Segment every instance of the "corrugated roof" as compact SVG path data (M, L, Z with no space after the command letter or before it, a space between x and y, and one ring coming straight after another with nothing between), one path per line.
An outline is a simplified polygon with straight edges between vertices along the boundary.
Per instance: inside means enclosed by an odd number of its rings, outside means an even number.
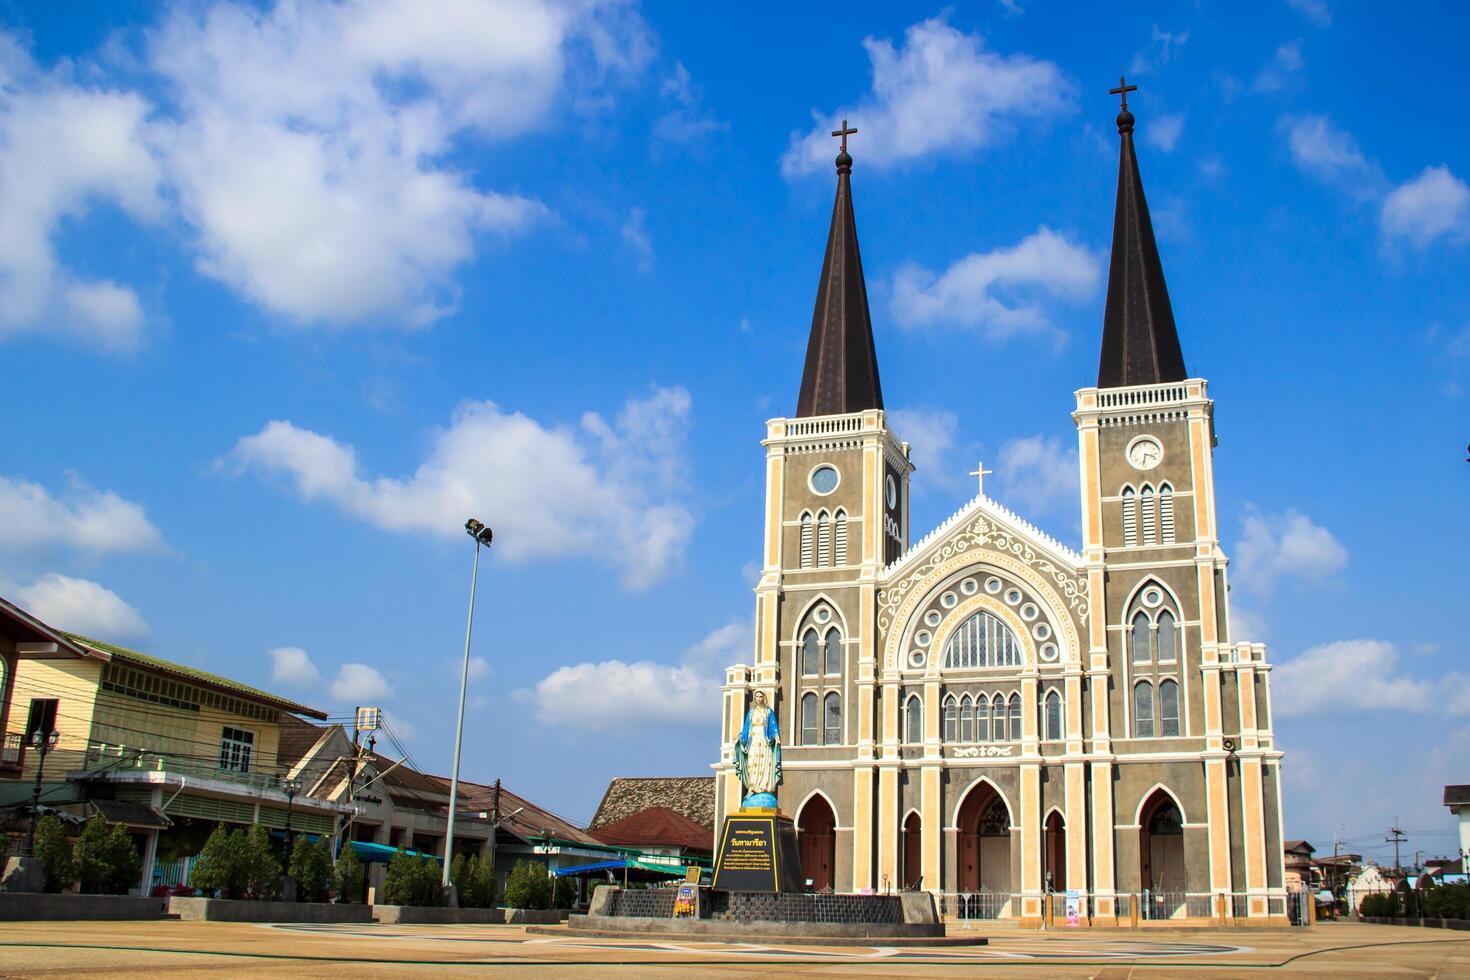
M331 729L313 724L290 714L281 716L277 756L277 764L284 769L289 769L302 759Z
M290 712L324 720L328 717L325 712L200 669L171 662L149 654L68 632L63 634L85 647L89 647L109 657L146 669L168 674Z
M171 821L163 814L151 805L134 801L103 799L91 799L90 804L103 818L106 823L123 825L142 828L165 829L171 826Z
M698 776L694 777L618 777L611 780L590 825L593 830L622 820L636 813L656 807L665 807L713 833L715 822L715 776Z
M505 818L501 825L502 829L523 839L547 837L596 846L603 843L572 822L501 786L499 808L501 814L510 814L520 808L520 813ZM470 808L476 811L492 811L494 807L494 786L460 780L459 788ZM448 781L446 777L430 777L440 781L446 793Z

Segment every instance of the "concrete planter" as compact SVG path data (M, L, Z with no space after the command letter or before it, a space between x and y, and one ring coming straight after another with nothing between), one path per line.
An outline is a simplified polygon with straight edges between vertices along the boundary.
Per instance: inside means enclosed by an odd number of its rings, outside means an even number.
M186 921L271 922L306 923L372 923L372 907L360 904L297 903L293 902L234 900L174 896L168 899L168 910Z
M564 910L532 910L499 908L485 909L375 905L371 908L377 921L384 924L483 924L546 925L555 924L567 919L569 913Z
M521 925L549 925L567 921L571 912L567 910L553 910L511 909L507 908L498 910L505 916L503 920L506 924Z
M166 900L162 898L72 894L8 893L0 895L0 921L40 920L155 920L164 916Z

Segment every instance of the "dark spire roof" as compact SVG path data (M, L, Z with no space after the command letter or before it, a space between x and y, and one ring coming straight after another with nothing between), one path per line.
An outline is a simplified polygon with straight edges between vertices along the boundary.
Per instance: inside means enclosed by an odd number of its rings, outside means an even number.
M1187 375L1136 158L1133 140L1134 116L1127 108L1125 92L1123 107L1117 119L1121 142L1120 163L1112 250L1098 382L1100 388L1151 384L1183 380Z
M842 149L836 159L838 182L830 230L817 295L796 417L842 414L884 408L851 197L850 178L852 159L846 149L844 137Z

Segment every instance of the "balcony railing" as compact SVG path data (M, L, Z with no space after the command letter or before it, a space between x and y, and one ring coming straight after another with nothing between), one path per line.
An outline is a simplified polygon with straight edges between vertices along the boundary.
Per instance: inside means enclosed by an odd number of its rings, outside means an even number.
M279 776L255 772L224 769L205 761L146 751L120 744L90 742L82 769L94 773L148 771L203 778L245 786L260 790L281 790L281 780Z
M5 733L3 743L0 747L0 768L19 768L23 765L24 753L24 736L22 732Z

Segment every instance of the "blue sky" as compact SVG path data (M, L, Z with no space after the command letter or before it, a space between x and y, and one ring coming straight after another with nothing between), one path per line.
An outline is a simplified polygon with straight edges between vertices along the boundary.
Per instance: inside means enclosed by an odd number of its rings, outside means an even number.
M716 755L713 691L725 663L747 658L760 510L762 421L793 410L833 187L829 131L844 115L856 126L854 192L887 403L919 459L913 526L932 527L967 499L974 459L985 457L996 497L1068 541L1078 536L1072 391L1094 381L1118 154L1109 86L1129 74L1144 174L1187 363L1217 398L1217 481L1240 637L1269 642L1286 774L1286 832L1328 848L1340 826L1368 854L1394 815L1426 852L1454 846L1439 787L1469 779L1470 699L1462 669L1466 543L1470 163L1457 67L1467 14L1453 4L1403 10L1317 1L1081 7L1020 0L927 9L883 4L787 5L725 18L697 5L465 1L428 20L419 4L0 5L0 355L9 369L0 478L0 591L57 622L342 710L378 701L421 765L447 770L471 546L458 528L471 512L498 530L481 582L465 774L506 782L574 818L589 817L610 775L700 773Z

